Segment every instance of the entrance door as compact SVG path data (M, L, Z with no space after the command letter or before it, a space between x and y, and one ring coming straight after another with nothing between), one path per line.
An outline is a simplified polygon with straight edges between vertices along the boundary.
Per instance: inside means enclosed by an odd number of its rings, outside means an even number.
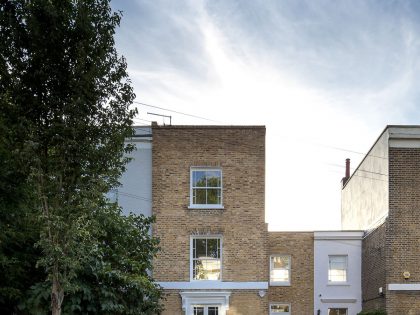
M219 306L209 305L193 305L192 308L192 314L195 315L221 315L219 312L220 307Z

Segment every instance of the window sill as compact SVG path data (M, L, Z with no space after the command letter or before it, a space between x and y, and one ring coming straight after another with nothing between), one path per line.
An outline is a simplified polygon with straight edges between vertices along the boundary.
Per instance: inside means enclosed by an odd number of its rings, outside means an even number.
M284 286L289 287L291 286L290 282L270 282L270 284L268 285L273 286Z
M213 209L219 210L223 210L225 209L223 205L192 205L188 206L188 209L193 210L215 210Z

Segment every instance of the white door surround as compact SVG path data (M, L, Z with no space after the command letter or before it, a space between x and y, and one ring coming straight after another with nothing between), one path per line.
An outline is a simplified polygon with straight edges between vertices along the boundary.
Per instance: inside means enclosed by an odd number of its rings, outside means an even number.
M197 291L193 292L180 292L182 299L182 308L185 312L185 315L193 315L193 305L219 306L219 315L226 315L226 312L229 308L229 298L232 292L222 291Z

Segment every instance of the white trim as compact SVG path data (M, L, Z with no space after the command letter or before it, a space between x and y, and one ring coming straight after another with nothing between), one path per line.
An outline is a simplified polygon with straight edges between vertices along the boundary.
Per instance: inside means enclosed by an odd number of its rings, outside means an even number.
M218 283L222 281L223 260L223 239L222 235L218 234L214 235L191 235L190 238L190 281L193 282L197 282L195 281L202 282L209 282L214 283L214 282ZM220 241L220 280L197 280L193 279L193 239L200 239L198 238L207 239L219 239Z
M404 291L410 290L411 291L419 291L420 289L420 283L391 283L389 284L388 285L388 290L393 291L399 290Z
M416 138L418 139L411 138L413 139L396 139L398 138L391 139L390 137L389 142L389 146L392 148L420 148L420 139Z
M364 231L315 231L314 234L314 239L317 240L362 240L364 235Z
M270 286L291 286L291 265L292 261L291 256L290 254L272 254L274 255L270 255L270 275L269 273ZM271 273L273 269L272 260L273 257L278 257L281 256L287 256L289 259L289 264L288 273L289 281L272 281L271 278Z
M327 299L321 299L321 302L326 303L356 303L357 301L357 299L353 298L329 298L331 299L325 298Z
M227 310L229 309L229 304L230 292L216 291L211 292L180 292L182 299L182 308L185 312L186 315L192 315L192 305L216 305L220 307L219 315L225 315Z
M190 168L190 203L188 207L188 209L224 209L223 202L223 172L221 167L210 167L206 166L202 167L198 166L193 166L191 167ZM220 171L220 204L193 204L193 171Z
M268 282L233 282L211 281L193 281L191 282L159 282L157 283L165 289L178 289L182 290L205 289L227 289L232 290L236 289L251 290L268 290Z
M192 210L197 209L211 210L215 209L219 210L223 210L225 209L223 204L213 204L215 205L209 204L205 204L207 205L192 205L188 206L188 209Z

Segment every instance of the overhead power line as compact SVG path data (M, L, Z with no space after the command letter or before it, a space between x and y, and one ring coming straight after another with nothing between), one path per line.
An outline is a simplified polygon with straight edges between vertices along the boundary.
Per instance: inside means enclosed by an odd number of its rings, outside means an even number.
M204 120L209 121L221 123L218 121L204 117L186 113L165 108L153 105L135 101L132 102L143 106L144 106L158 109L174 113L190 117Z
M368 173L379 175L386 176L388 176L388 174L387 174L376 172L360 169L356 169L358 168L354 169L352 169L356 172L358 171ZM334 163L327 163L325 164L333 166L337 167L344 168L346 167L343 165L338 164Z

